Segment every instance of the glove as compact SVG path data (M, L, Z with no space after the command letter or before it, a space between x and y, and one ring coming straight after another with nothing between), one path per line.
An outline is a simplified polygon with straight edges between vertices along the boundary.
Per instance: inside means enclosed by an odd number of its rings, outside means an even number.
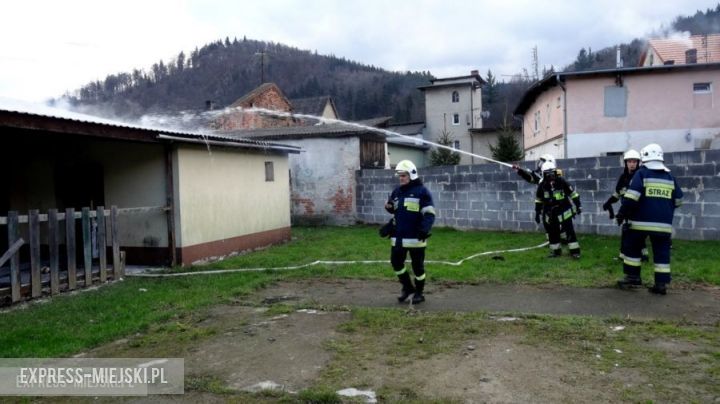
M582 212L582 208L579 206L577 206L576 209L576 215L580 215Z
M387 238L391 237L394 233L395 229L394 219L391 219L391 220L380 228L378 232L380 237L384 238L388 237Z
M626 218L625 219L625 215L619 212L615 215L615 216L618 226L621 226L624 222Z
M602 206L603 210L606 211L610 210L612 207L612 203L610 203L610 200L607 200Z
M541 222L541 216L540 212L536 212L535 217L535 222L538 224L542 223Z
M431 234L427 232L423 231L419 231L418 236L418 240L420 241L424 241L431 237Z

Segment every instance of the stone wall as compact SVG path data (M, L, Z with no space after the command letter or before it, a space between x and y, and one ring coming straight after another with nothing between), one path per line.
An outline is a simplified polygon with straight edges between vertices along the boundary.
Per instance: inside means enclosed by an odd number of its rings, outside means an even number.
M511 169L495 164L472 165L426 168L420 170L420 175L428 188L432 192L437 213L436 225L456 228L519 231L542 231L534 221L534 200L536 187L524 181ZM684 205L675 212L675 237L681 239L697 239L720 240L720 149L688 152L666 153L665 161L685 193ZM575 221L575 229L580 233L615 235L619 233L617 226L602 209L602 205L613 192L617 179L622 172L622 156L558 160L558 166L580 194L583 212ZM385 223L389 217L383 206L393 188L398 184L392 170L361 170L356 172L357 184L356 194L357 218L362 223ZM525 167L531 167L534 162L521 163ZM617 203L614 210L620 209Z

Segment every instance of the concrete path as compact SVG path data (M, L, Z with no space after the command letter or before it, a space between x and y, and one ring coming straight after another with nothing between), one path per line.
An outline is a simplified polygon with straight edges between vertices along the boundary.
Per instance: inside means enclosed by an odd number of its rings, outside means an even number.
M644 320L682 320L697 324L715 324L720 322L720 288L687 290L670 288L667 296L651 295L645 288L628 291L609 288L600 289L517 285L501 285L491 284L471 285L435 284L429 283L425 295L428 300L414 308L429 311L481 311L511 313L578 315L602 317L617 317ZM313 279L290 282L281 282L256 293L254 297L258 303L287 300L296 302L367 307L405 307L395 300L401 286L396 282L367 280L336 280Z

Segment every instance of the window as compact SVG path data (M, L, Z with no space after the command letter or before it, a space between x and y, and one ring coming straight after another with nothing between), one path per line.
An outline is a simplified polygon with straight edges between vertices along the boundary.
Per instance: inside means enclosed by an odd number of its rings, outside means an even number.
M460 142L459 140L455 140L453 143L453 148L459 150L460 148Z
M265 162L265 180L266 182L270 182L274 181L274 167L273 162Z
M452 94L452 102L455 103L459 102L459 93L457 91L453 91Z
M534 114L534 134L536 135L539 131L541 125L540 122L540 111L536 111Z
M560 108L561 106L561 96L559 96L558 95L557 100L556 108Z
M550 123L550 116L551 112L550 107L550 103L546 104L546 125L549 129Z
M455 125L459 125L460 123L459 115L460 114L456 113L454 114L453 115L453 119L452 124Z
M693 86L693 92L697 94L710 93L712 92L711 82L704 82L702 83L694 83Z
M604 117L626 117L627 101L627 91L626 87L610 86L604 87Z

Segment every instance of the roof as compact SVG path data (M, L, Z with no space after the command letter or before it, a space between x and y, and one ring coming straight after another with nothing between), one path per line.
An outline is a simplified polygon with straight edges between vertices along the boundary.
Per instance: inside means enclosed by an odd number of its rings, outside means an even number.
M246 104L250 103L253 99L271 89L275 89L285 100L288 100L280 89L275 83L270 82L268 83L264 83L252 90L235 101L229 107L248 106Z
M422 142L422 137L418 136L418 140L414 140L400 137L395 137L391 136L386 139L388 144L424 150L428 150L432 147L426 143Z
M695 35L684 38L666 38L650 39L648 42L648 48L652 48L660 58L661 63L673 60L675 64L686 64L686 51L692 49L697 49L697 63L716 63L720 62L720 34L711 34L707 35Z
M269 128L251 129L244 129L222 132L218 132L224 136L228 136L236 138L245 138L269 140L286 139L325 138L336 138L357 136L365 138L369 137L376 140L384 140L386 135L379 131L372 128L365 128L353 125L352 123L344 124L334 123L332 124L327 124L308 126L300 126Z
M294 113L307 114L311 115L322 116L326 105L330 103L337 117L338 113L333 100L329 95L323 95L325 96L312 97L289 100Z
M389 121L394 117L390 116L383 116L385 117L380 117L367 119L358 121L355 121L355 123L367 126L382 128L387 128Z
M428 88L433 88L453 86L460 86L477 83L482 84L486 83L479 74L473 72L472 74L465 76L459 76L442 78L432 79L430 80L431 84L429 85L417 87L422 91Z
M697 64L663 65L656 66L634 67L602 69L556 73L534 83L525 93L515 109L513 113L516 115L523 115L530 106L536 100L539 95L548 89L557 85L559 81L564 83L567 79L609 76L617 76L662 73L669 73L700 70L720 70L720 63L699 63Z
M398 124L388 126L387 129L390 131L405 135L410 135L421 134L425 126L425 122L414 122L410 123Z
M191 143L207 142L224 143L229 146L253 148L258 148L297 153L301 151L298 147L228 136L202 131L189 131L160 126L143 125L89 115L52 107L45 105L4 98L0 98L0 126L82 135L123 140L150 142L160 142L170 140Z

